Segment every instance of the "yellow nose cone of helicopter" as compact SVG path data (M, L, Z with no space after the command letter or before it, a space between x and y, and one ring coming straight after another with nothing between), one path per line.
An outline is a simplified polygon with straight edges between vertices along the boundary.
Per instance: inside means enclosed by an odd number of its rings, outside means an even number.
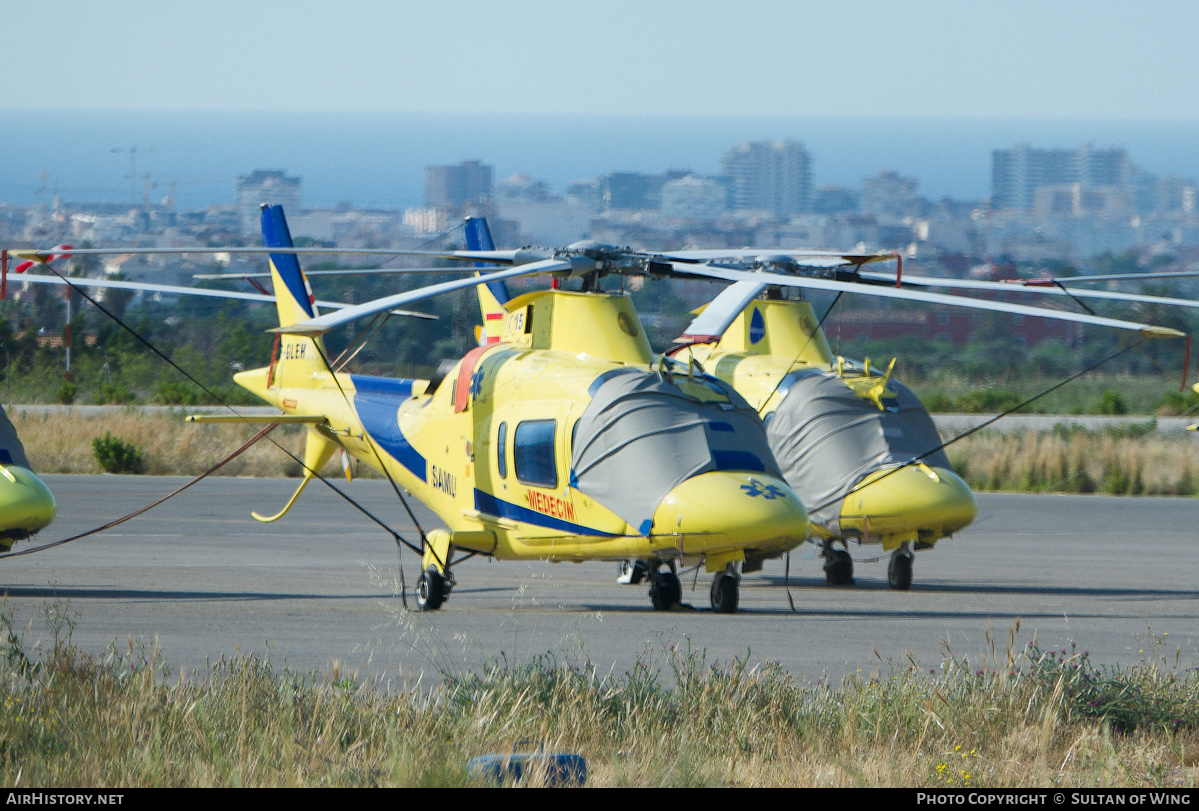
M713 471L690 478L680 484L663 499L654 514L651 532L656 544L678 547L687 555L741 549L746 549L769 554L787 551L802 542L808 535L809 519L805 508L790 488L781 480L764 474L723 471Z
M55 500L46 485L31 471L17 465L5 465L0 471L0 546L5 547L12 545L10 541L27 537L50 524L56 515Z
M945 468L914 465L897 470L893 468L870 474L844 502L841 513L841 530L855 529L863 532L864 540L887 542L887 536L895 536L897 541L918 539L933 541L958 531L971 523L977 514L977 502L968 485L952 471Z

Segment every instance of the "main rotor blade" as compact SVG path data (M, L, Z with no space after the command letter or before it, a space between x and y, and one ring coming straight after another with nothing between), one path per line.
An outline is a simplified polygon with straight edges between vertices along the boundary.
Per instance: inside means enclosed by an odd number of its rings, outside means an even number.
M739 271L708 265L692 265L684 263L672 263L675 271L681 274L732 281L755 281L772 285L857 293L874 296L924 302L1061 320L1134 331L1150 337L1183 337L1185 333L1168 328L1072 312L941 294L801 276L795 276L758 271L754 272Z
M1008 293L1023 293L1138 302L1187 307L1199 307L1199 300L1116 292L1043 285L1025 285L1014 282L992 282L977 280L913 276L903 275L902 284L924 287L938 287L952 289L974 289L998 291ZM893 282L895 278L882 273L863 272L859 274L862 278L880 281Z
M387 268L364 268L317 270L305 270L304 275L310 277L317 276L358 275L421 274L450 273L473 273L477 269L473 267L421 268ZM192 278L200 280L232 280L254 278L268 278L272 275L268 272L253 272L247 273L229 272L212 274L193 274ZM482 268L500 269L500 266L493 265Z
M98 288L132 290L133 291L217 298L272 303L276 301L274 296L261 294L126 281L100 279L84 277L69 277L70 284L83 288ZM67 285L68 281L60 277L28 273L13 277L13 283L17 284L26 282L62 286ZM344 302L317 301L316 303L323 308L341 310L355 306ZM394 314L420 318L430 320L436 320L438 316L414 311L396 310Z
M472 287L494 281L522 276L568 271L573 268L569 262L550 259L518 266L487 274L449 281L386 297L347 308L339 312L323 315L316 318L271 330L278 333L301 335L318 335L338 326L400 305L460 289Z
M769 285L761 282L745 280L736 282L726 288L710 302L688 326L679 340L700 343L708 343L717 341L749 303Z
M1176 271L1142 272L1121 274L1087 275L1064 277L1049 277L1037 279L1016 279L1004 280L1005 284L1020 286L1037 286L1038 284L1095 282L1104 281L1132 281L1155 278L1193 278L1199 275L1199 270L1194 271Z
M126 254L135 255L220 254L257 254L276 253L306 255L369 255L392 256L419 256L457 258L455 254L467 252L348 248L300 247L238 247L188 246L163 248L106 248L70 249L69 255L117 255ZM60 249L9 249L9 256L43 263L48 259L65 252ZM496 257L495 261L503 261L516 251L495 251L490 253L505 255Z
M836 267L844 265L859 265L896 259L896 255L892 253L880 254L857 254L826 251L817 251L759 248L742 248L738 249L712 249L673 251L652 254L667 260L686 260L707 261L715 259L744 260L753 261L762 256L773 257L789 257L795 264L812 267Z

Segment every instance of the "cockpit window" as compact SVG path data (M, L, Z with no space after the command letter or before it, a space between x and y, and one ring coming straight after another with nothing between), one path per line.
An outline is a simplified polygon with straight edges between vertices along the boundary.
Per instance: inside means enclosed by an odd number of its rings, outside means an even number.
M514 466L517 479L523 484L553 489L557 487L557 469L555 447L556 419L523 421L516 426L514 434Z

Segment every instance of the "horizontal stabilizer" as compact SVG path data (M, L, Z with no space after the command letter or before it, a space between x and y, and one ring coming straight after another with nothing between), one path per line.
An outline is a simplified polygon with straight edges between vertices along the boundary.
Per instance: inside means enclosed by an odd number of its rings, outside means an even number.
M327 423L327 417L322 415L289 415L285 414L273 415L209 415L198 414L186 416L185 421L196 423L242 423L265 424L309 424L314 425Z

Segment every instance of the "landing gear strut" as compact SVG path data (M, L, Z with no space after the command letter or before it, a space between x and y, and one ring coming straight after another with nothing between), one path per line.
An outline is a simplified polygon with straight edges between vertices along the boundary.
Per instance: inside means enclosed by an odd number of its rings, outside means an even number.
M826 576L826 584L833 586L846 586L854 584L853 569L853 559L845 548L834 548L831 541L826 541L823 547L823 554L825 561L823 566Z
M663 564L651 564L649 571L649 594L654 610L659 611L669 610L681 602L681 583L674 569L674 563L668 564L669 568L665 569L659 567Z
M888 568L888 581L891 588L895 590L909 590L912 582L913 560L914 556L910 542L905 542L896 550L892 554Z
M726 569L717 573L712 584L710 594L710 602L712 610L718 613L735 613L738 607L740 574L736 571L735 564L729 564Z

